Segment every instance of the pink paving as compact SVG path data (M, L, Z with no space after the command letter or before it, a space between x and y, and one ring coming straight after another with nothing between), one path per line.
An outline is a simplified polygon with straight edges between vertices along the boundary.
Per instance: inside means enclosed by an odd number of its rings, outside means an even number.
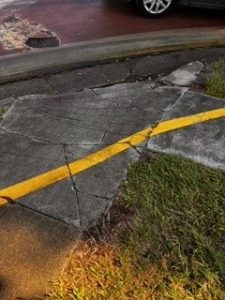
M225 27L225 23L224 12L208 11L199 9L187 8L179 8L175 11L164 17L159 19L147 19L139 16L135 8L132 4L128 3L123 0L38 0L33 4L13 4L0 10L0 17L8 15L16 14L22 19L26 19L31 22L41 24L50 31L54 32L59 38L62 44L90 40L107 37L137 33L171 29L200 27ZM0 54L12 53L16 51L23 51L22 49L18 50L12 50L8 51L3 49L0 44Z

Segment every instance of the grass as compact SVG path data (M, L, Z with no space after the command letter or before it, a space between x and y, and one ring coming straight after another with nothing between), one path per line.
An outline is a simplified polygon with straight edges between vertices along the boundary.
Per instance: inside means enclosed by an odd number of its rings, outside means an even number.
M2 119L2 117L5 111L6 110L2 107L0 107L0 122Z
M81 242L74 253L68 267L60 280L54 283L53 291L47 298L51 300L137 300L195 300L220 300L225 299L225 172L208 168L186 159L165 155L158 155L150 162L140 162L130 168L128 177L122 188L121 204L133 215L123 224L119 223L107 242Z
M207 82L207 89L206 91L208 95L216 97L225 98L225 61L221 61L214 64L213 63L212 69L212 73L211 73Z

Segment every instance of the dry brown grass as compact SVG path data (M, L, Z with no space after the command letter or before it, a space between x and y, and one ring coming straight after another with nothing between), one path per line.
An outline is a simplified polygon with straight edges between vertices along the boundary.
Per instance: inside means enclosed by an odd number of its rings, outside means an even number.
M86 300L97 299L101 300L105 299L112 300L123 300L127 299L138 300L146 300L151 298L152 294L152 283L155 282L156 273L155 269L147 265L146 268L142 269L134 263L134 257L118 245L114 245L103 243L89 243L85 242L79 244L73 255L69 265L63 275L63 280L55 282L55 290L49 298L50 299L62 299L66 300L73 299Z

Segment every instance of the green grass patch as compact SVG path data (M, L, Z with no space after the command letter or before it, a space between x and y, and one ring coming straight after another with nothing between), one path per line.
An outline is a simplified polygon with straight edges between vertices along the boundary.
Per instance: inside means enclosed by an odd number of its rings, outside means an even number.
M113 234L110 240L106 243L82 243L75 252L68 267L63 276L54 286L53 293L47 298L53 300L107 300L149 299L158 300L220 300L225 299L225 172L208 168L186 159L165 155L157 155L152 162L141 162L131 167L126 181L123 186L121 199L123 206L134 213L125 226L119 224L117 234Z
M211 73L207 82L207 87L206 91L208 95L216 97L225 98L225 61L221 61L214 64L213 63L212 69L212 73Z
M2 107L0 107L0 122L2 119L3 115L5 111L6 110Z

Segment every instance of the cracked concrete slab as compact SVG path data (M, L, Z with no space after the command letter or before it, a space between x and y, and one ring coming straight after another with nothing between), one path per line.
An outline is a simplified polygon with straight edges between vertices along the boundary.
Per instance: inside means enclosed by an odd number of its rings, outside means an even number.
M63 145L59 145L47 143L18 135L10 134L0 130L0 138L1 142L0 153L1 160L0 161L0 189L17 183L38 175L49 170L65 164L66 163ZM74 193L71 182L69 179L49 188L38 192L25 198L21 202L21 204L30 208L38 211L44 215L48 215L56 219L60 219L66 222L75 225L79 224L78 210L76 205Z
M46 141L51 143L68 144L101 144L106 131L123 136L128 134L133 133L139 129L143 129L143 119L146 123L151 124L150 118L158 113L162 113L163 109L177 98L180 93L180 89L164 88L153 90L152 82L136 82L138 83L121 84L113 88L107 88L90 90L90 89L79 92L66 95L54 96L28 96L22 97L15 101L12 107L10 108L1 124L1 128L5 131Z
M23 181L39 174L43 172L47 172L48 170L56 167L65 163L63 145L56 145L52 144L15 134L7 133L0 129L0 138L1 142L0 153L1 158L0 163L1 173L0 188L11 185L15 184L19 181Z
M0 149L2 158L1 167L3 171L0 176L2 177L1 186L3 188L57 167L67 164L83 157L134 133L156 123L161 117L164 111L176 102L182 93L182 89L171 87L160 87L156 89L152 82L123 83L103 88L87 89L81 92L74 92L69 94L55 95L36 95L17 98L5 115L0 127L1 140L4 146ZM33 210L72 225L85 228L97 222L100 214L105 212L110 205L121 182L125 178L128 163L139 158L139 154L134 148L129 151L75 177L69 176L68 168L68 180L49 187L21 199L21 204ZM15 171L11 176L13 167Z
M224 150L225 146L225 136L224 132L225 124L225 119L220 119L201 124L196 125L189 128L173 132L157 137L151 139L148 143L148 148L152 151L162 152L165 153L179 155L189 158L208 166L225 170L225 154ZM186 92L175 104L173 107L164 114L162 120L172 119L183 116L225 107L225 100L211 97L191 92Z
M77 203L77 197L70 179L63 181L34 193L21 199L20 204L24 206L40 213L51 218L58 220L67 224L70 224L78 228L80 227L80 220L79 209Z
M108 161L89 170L76 176L73 176L73 178L77 193L77 199L80 213L81 227L83 228L87 228L94 225L98 221L100 217L106 213L111 206L114 199L117 193L122 181L126 178L128 166L139 160L140 153L132 149L120 155L112 158ZM70 150L68 156L72 162L73 156Z

